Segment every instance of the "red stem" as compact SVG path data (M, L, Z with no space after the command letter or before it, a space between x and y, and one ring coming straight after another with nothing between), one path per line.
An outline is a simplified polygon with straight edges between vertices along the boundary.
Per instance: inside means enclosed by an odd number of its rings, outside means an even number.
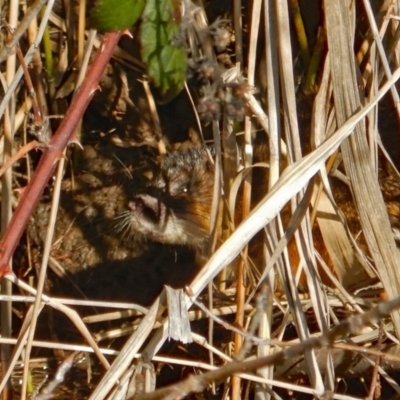
M58 160L69 143L76 127L88 105L93 94L98 87L98 83L105 69L114 49L118 42L121 33L114 32L105 34L102 44L90 69L82 85L73 101L57 131L50 141L48 146L44 151L37 168L30 182L25 190L0 243L0 278L10 271L9 262L22 235L28 221L33 212Z

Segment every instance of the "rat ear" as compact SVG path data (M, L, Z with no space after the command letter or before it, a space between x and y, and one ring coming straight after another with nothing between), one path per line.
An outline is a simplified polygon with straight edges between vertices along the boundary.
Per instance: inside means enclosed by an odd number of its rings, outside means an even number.
M194 148L199 148L203 147L203 139L200 133L195 129L191 127L190 127L188 131L188 134L189 140Z
M183 151L188 150L194 149L195 150L199 150L203 148L204 146L204 141L201 135L198 131L193 128L189 128L187 136L188 137L185 141L176 143L172 145L173 150Z

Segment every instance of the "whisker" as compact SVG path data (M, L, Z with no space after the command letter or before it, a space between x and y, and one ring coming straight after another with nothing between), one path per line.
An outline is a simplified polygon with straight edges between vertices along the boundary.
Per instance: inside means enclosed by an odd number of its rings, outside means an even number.
M118 158L115 154L113 154L114 158L121 164L124 169L125 173L128 178L133 179L133 175L132 174L129 170L128 168L123 161Z
M113 223L111 227L111 232L115 232L123 235L124 236L127 230L128 231L129 230L130 220L131 220L131 216L129 211L124 211L114 217Z

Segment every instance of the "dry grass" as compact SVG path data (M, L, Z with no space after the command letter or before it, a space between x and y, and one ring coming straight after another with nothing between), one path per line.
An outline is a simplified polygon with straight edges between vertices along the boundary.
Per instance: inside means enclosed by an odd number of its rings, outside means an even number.
M223 20L210 25L204 9L186 0L183 21L193 63L207 59L208 67L218 71L218 78L204 85L204 98L194 100L187 85L187 107L195 108L197 102L210 105L218 96L218 88L225 87L225 107L211 123L216 153L216 180L213 220L216 224L220 194L231 192L225 199L227 214L235 215L234 198L241 196L243 221L222 245L217 248L181 298L181 306L188 309L195 303L188 315L191 320L209 318L209 336L192 333L192 340L209 353L209 361L165 357L157 354L169 335L166 296L164 292L148 310L136 305L60 299L46 296L43 291L52 245L64 167L63 146L53 160L60 159L54 176L52 212L37 282L29 285L8 270L9 260L2 254L0 266L3 275L1 332L3 377L0 388L6 398L11 375L20 361L24 364L20 398L28 398L32 346L68 350L72 352L61 365L58 379L44 383L50 393L71 367L78 353L94 352L105 371L90 399L131 398L137 389L137 398L149 399L182 397L190 392L203 392L223 382L226 393L220 398L245 399L250 381L258 398L278 398L275 388L321 397L329 394L338 399L356 398L337 392L337 371L345 354L353 363L345 373L365 372L371 364L369 397L377 396L379 376L400 396L400 387L390 376L389 366L399 366L400 311L397 302L381 303L381 298L366 289L374 276L390 301L399 297L400 291L397 269L400 259L378 179L378 154L384 153L378 129L378 105L386 93L392 98L397 119L400 105L396 85L400 76L398 47L399 11L390 1L384 1L374 13L368 0L356 10L354 2L325 2L318 33L311 38L315 48L308 47L300 16L295 13L296 1L263 2L254 0L251 7L237 0L226 31ZM17 201L11 163L36 147L46 148L43 158L57 142L57 134L49 140L49 115L61 113L57 99L66 96L83 81L93 52L103 47L101 35L84 29L84 16L80 13L75 35L71 25L70 14L52 10L53 2L49 2L38 18L41 2L35 2L29 13L14 0L10 0L5 10L8 16L3 21L0 77L4 94L0 103L2 130L1 150L3 154L1 224L4 235L0 247L3 253L12 252L21 236L9 236L8 231L22 230L28 219L12 216ZM65 314L81 334L82 342L79 346L35 341L36 321L43 307L51 307ZM363 237L361 249L341 215L331 192L328 174L333 173L341 156L359 217ZM269 145L268 171L270 188L256 208L251 211L252 176L244 172L253 168L252 134L255 128L266 133ZM196 374L165 391L155 392L153 362L190 367ZM230 31L235 33L235 68L221 69L215 49ZM251 239L264 228L264 268L251 269L245 248ZM163 154L169 144L163 140L157 108L148 85L143 82L155 130L153 145ZM309 144L306 151L298 112L303 92L312 103ZM21 300L28 305L21 330L15 338L11 333L11 305ZM103 332L90 331L91 323L130 317L133 323L118 330ZM216 323L233 332L234 351L212 342ZM82 318L74 309L77 305L116 308L116 313ZM112 55L122 65L144 72L141 62L117 47ZM236 285L228 287L215 277L237 259ZM100 347L98 342L130 335L122 349ZM232 88L238 91L243 104L230 115L226 111L232 104L227 98ZM313 237L318 223L326 253L321 255L315 248ZM239 161L236 149L239 129L243 135L244 156ZM299 293L298 282L302 270L307 280L307 294ZM292 269L291 242L297 247L299 268ZM298 377L302 372L308 378L284 382L285 369ZM280 296L270 290L277 280L283 282ZM235 324L231 325L218 318L235 313ZM297 333L289 341L285 335L294 324ZM328 276L329 287L321 283L320 270ZM24 180L31 182L30 165L28 161ZM292 50L300 44L301 63ZM65 139L65 143L79 140L79 134ZM290 204L292 218L284 210L285 204ZM43 182L42 191L48 178L38 170ZM39 78L45 71L47 75L45 86ZM14 296L17 288L29 295ZM337 274L332 274L327 262L331 263ZM302 87L297 87L298 74L302 79ZM233 123L244 115L244 123ZM237 163L244 169L237 175ZM229 302L219 300L222 293ZM295 32L289 28L295 20ZM37 137L34 143L28 131ZM199 131L203 126L198 115ZM144 363L134 362L141 356Z

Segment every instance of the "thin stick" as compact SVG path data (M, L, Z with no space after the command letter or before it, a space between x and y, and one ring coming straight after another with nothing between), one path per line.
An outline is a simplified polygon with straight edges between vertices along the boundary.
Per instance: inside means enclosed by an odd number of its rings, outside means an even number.
M33 309L32 320L29 331L24 357L23 386L22 384L21 398L25 398L26 394L27 384L24 382L28 382L29 362L33 340L38 320L39 313L42 307L41 300L47 272L47 268L53 240L59 202L61 189L62 178L64 170L65 158L61 158L58 165L57 176L52 203L50 216L43 253L39 276L37 286L37 294Z

